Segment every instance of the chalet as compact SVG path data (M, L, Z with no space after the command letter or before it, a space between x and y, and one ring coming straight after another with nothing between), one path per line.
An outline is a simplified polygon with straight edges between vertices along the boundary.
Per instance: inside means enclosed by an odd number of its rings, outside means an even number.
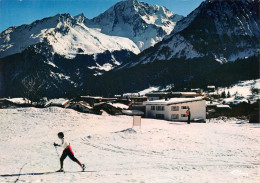
M122 110L128 109L128 106L120 103L116 103L104 102L99 102L101 103L97 103L94 105L94 109L97 111L99 111L103 110L107 112L109 114L114 115L118 114L122 114Z
M171 121L187 121L186 111L189 107L190 108L191 114L191 121L201 121L205 122L206 118L206 101L204 100L200 97L195 97L197 98L172 98L168 100L160 100L148 101L144 103L146 107L146 117L148 118L152 118L163 119Z
M93 113L93 108L87 103L83 101L78 101L80 102L71 103L70 108L71 108L80 112L91 113Z
M114 102L118 99L116 98L105 98L97 96L82 96L81 95L80 100L84 101L88 103L92 106L93 106L97 103L104 102Z
M88 96L81 96L78 100L86 102L90 104L90 106L94 106L95 103L98 103L102 101L102 97Z

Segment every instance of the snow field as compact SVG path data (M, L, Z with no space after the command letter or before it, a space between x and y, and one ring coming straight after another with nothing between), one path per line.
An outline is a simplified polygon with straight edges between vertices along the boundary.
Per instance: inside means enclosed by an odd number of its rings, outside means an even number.
M151 119L142 119L142 128L131 129L133 117L125 116L98 115L79 113L70 109L53 107L43 109L29 108L5 109L0 110L0 140L1 146L0 153L0 182L14 182L18 176L3 177L2 175L19 173L20 169L24 164L21 174L30 173L36 173L54 171L59 169L59 162L53 142L58 142L57 133L62 130L69 140L76 157L87 166L87 171L97 171L95 172L77 173L81 169L78 165L67 158L64 163L64 168L67 173L59 173L43 175L23 175L19 176L19 182L31 183L38 182L106 182L189 182L260 182L260 153L259 146L260 124L249 124L245 121L240 121L233 119L226 122L216 119L204 124L197 123L189 125L175 122ZM60 155L63 149L58 149Z

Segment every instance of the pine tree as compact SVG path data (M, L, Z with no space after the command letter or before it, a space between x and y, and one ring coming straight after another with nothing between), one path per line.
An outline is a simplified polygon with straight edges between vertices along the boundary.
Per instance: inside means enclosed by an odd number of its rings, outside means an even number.
M228 90L227 98L230 98L231 96L229 91Z
M226 92L224 90L221 94L221 98L226 98Z

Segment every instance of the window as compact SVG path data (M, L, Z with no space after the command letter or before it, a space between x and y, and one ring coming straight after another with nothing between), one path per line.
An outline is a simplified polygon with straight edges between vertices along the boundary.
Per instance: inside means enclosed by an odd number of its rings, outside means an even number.
M181 117L187 117L186 114L181 114Z
M151 110L155 110L155 106L151 106Z
M164 114L156 114L156 119L164 119Z
M179 106L172 106L172 109L170 110L175 111L179 111Z
M183 106L180 108L184 109L188 109L190 107L188 106Z
M179 114L172 114L171 117L171 119L179 119Z
M164 111L164 106L156 106L156 110L159 111Z

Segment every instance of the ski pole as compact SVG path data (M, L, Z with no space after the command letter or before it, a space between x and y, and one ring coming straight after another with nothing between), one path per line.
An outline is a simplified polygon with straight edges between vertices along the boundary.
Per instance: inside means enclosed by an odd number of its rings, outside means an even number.
M59 159L59 154L57 150L57 147L55 145L56 152Z

